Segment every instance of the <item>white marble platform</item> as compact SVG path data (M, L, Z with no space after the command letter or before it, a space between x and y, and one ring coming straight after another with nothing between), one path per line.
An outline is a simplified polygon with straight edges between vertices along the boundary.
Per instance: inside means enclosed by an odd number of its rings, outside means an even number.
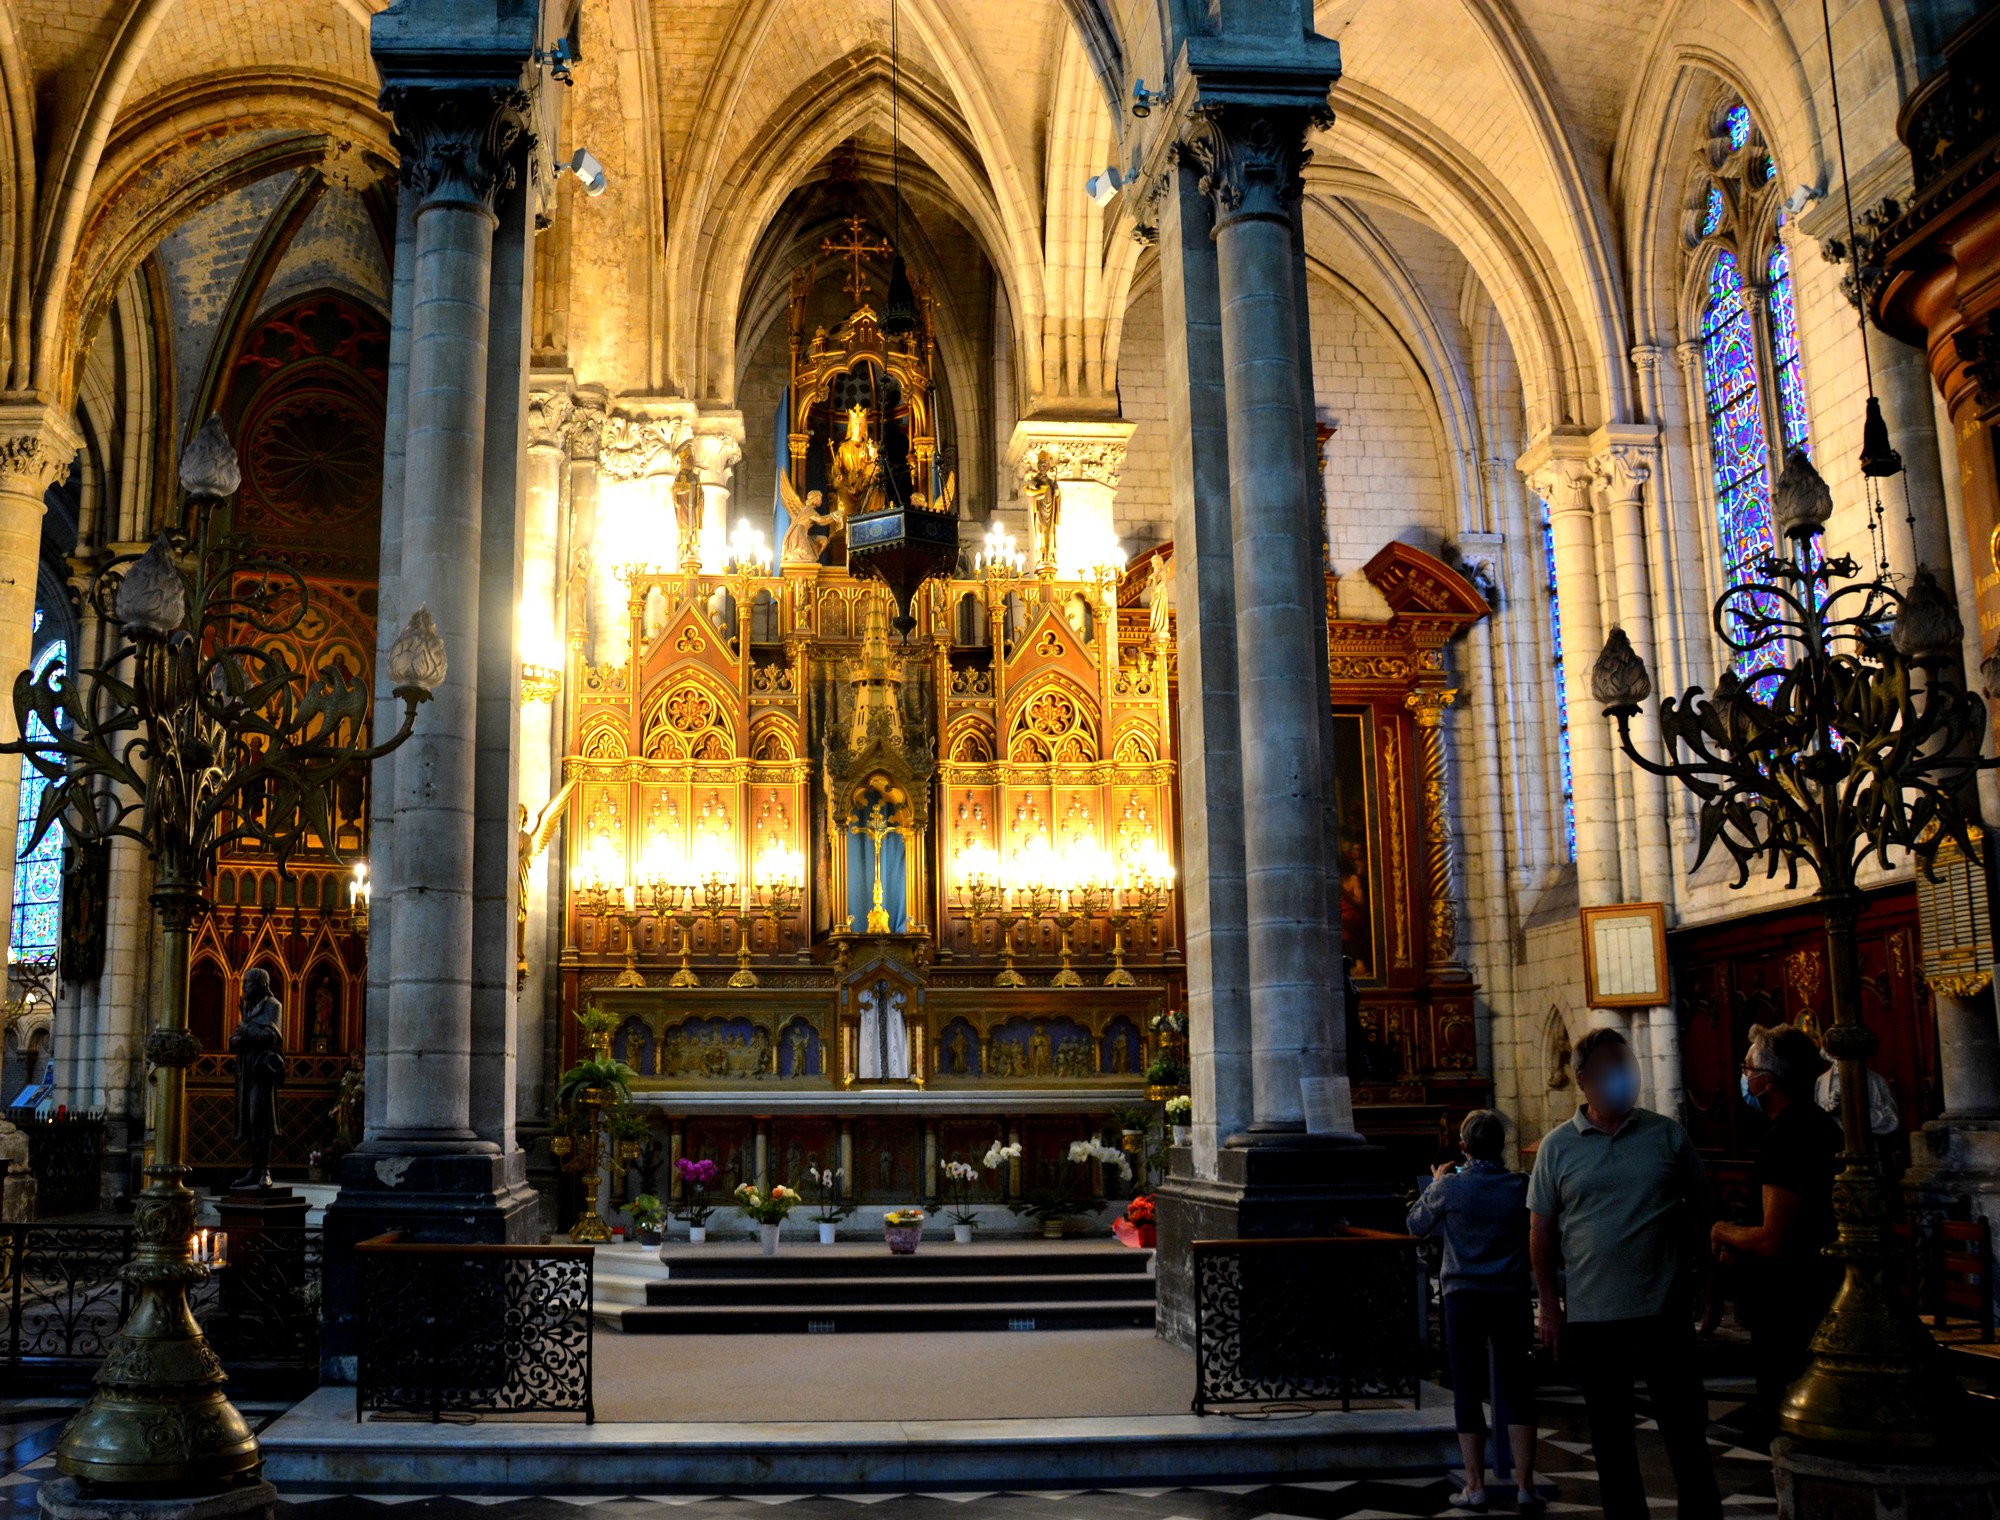
M1182 1415L1044 1419L621 1423L483 1420L470 1426L397 1421L356 1424L352 1389L323 1387L262 1433L266 1475L288 1499L319 1493L697 1493L1037 1487L1329 1479L1374 1474L1434 1474L1457 1453L1449 1395L1427 1386L1422 1406L1250 1418Z

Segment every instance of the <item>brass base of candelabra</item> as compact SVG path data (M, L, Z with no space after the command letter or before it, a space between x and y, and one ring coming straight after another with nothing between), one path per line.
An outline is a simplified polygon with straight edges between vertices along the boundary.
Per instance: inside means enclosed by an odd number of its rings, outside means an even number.
M1105 976L1103 985L1114 987L1132 987L1138 985L1136 977L1120 963Z
M1028 985L1027 978L1012 966L1008 965L995 975L993 985L1001 987L1023 988Z
M1070 965L1064 965L1051 979L1050 985L1054 987L1081 987L1085 985L1083 978Z
M760 980L753 970L745 966L739 969L728 979L727 986L735 988L752 988L760 985Z
M609 1242L613 1238L611 1230L597 1213L594 1197L586 1198L583 1211L571 1226L569 1236L572 1243L596 1244Z
M91 1399L64 1429L56 1447L58 1470L93 1485L126 1487L152 1498L217 1490L257 1474L262 1455L247 1422L222 1393L225 1374L187 1305L186 1290L209 1273L190 1258L196 1211L194 1194L183 1184L184 1167L149 1167L150 1184L135 1204L136 1255L120 1276L133 1293L132 1310L97 1375Z
M647 985L644 976L637 971L636 967L628 966L614 979L613 986L619 988L642 988Z

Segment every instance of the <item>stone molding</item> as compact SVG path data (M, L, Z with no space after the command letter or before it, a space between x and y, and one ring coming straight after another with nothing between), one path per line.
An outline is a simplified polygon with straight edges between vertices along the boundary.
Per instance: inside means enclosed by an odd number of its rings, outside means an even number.
M381 105L395 120L394 142L400 156L399 181L427 203L475 203L491 212L498 193L516 186L521 165L536 140L526 126L530 103L527 92L515 86L444 87L392 84L382 90Z
M1591 466L1594 481L1611 501L1636 500L1653 476L1658 460L1658 432L1650 426L1608 425L1593 435Z
M536 389L529 392L526 422L527 446L530 450L562 451L568 440L569 424L576 405L567 390Z
M742 449L738 440L725 434L697 431L691 439L694 461L703 485L727 487L730 483L734 466L742 459Z
M594 463L599 461L607 419L606 409L601 400L579 395L570 397L571 406L563 431L569 455L573 461Z
M1303 192L1302 170L1312 155L1304 143L1310 127L1331 125L1331 112L1230 104L1205 104L1193 108L1179 144L1202 168L1198 188L1214 202L1217 229L1242 219L1290 220L1291 209Z
M691 419L677 416L651 420L611 414L602 424L597 460L602 477L623 481L678 473L680 449L695 437Z

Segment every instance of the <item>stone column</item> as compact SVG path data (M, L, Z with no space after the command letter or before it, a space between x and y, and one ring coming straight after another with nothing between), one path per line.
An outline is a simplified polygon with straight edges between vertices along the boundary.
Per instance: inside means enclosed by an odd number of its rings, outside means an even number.
M1115 420L1091 419L1067 420L1037 416L1017 423L1007 449L1006 464L1017 485L1043 451L1053 456L1060 506L1057 535L1059 575L1076 579L1109 560L1119 545L1114 503L1134 423Z
M704 496L701 529L702 568L709 573L721 573L728 559L733 525L730 520L733 471L742 456L743 421L740 412L706 414L699 419L692 441Z
M31 662L45 492L69 471L82 442L72 420L58 409L38 403L0 403L0 695L0 742L19 738L11 696L16 678ZM20 781L20 757L0 757L0 836L7 844L0 852L0 924L10 940Z
M519 796L524 828L534 826L561 781L556 772L555 714L563 689L566 629L559 541L569 473L566 435L574 407L564 377L544 377L552 382L530 393L525 471L527 504L523 548L523 584L520 613L521 675ZM549 972L547 941L550 895L544 856L521 863L521 900L517 906L516 1120L537 1121L543 1118L545 1067L543 1051Z
M1606 636L1600 616L1591 469L1587 440L1575 433L1545 433L1531 444L1518 465L1536 493L1549 503L1556 567L1558 609L1561 621L1571 748L1571 769L1576 828L1576 867L1580 903L1586 906L1619 901L1620 875L1608 725L1590 703L1587 674Z
M1240 102L1225 95L1196 104L1183 143L1204 169L1202 186L1213 200L1229 452L1240 710L1246 806L1243 819L1252 1031L1252 1121L1240 1143L1301 1137L1308 1131L1306 1080L1323 1081L1324 1107L1310 1118L1315 1132L1355 1134L1342 1052L1327 1049L1328 1011L1341 985L1339 931L1329 903L1323 723L1316 672L1325 664L1320 534L1301 409L1291 205L1299 192L1304 136L1315 109Z
M525 102L496 91L411 89L390 85L383 101L398 119L404 193L416 199L400 600L409 609L427 606L448 648L449 673L398 759L394 805L395 849L389 888L398 952L390 971L385 1145L397 1151L481 1151L470 1124L474 799L488 334L496 196L519 135ZM386 627L378 659L385 661L397 629Z

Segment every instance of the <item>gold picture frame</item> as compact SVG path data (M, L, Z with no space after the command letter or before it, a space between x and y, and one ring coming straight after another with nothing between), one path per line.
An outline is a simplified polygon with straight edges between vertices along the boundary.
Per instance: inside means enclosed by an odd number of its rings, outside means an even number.
M1664 904L1634 903L1584 907L1580 912L1587 1006L1609 1009L1663 1006L1670 1002Z

